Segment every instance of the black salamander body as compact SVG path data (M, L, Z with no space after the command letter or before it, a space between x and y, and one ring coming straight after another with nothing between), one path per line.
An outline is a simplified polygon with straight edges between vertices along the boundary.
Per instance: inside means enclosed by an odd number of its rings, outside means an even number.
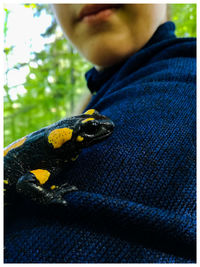
M5 203L9 202L10 197L17 192L22 194L39 204L45 205L54 204L61 204L66 206L67 202L61 197L66 193L78 189L74 186L66 183L59 185L56 184L56 176L67 162L76 159L83 148L87 147L102 141L113 133L114 126L113 122L105 116L101 115L95 110L91 109L83 114L65 119L57 122L56 123L32 133L20 139L6 147L4 151L4 167Z

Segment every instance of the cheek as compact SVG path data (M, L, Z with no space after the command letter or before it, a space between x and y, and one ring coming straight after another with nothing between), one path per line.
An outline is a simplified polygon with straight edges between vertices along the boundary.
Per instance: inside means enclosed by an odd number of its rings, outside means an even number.
M53 7L56 17L60 25L61 26L64 33L68 38L72 38L73 36L73 25L74 27L73 19L75 11L75 8L72 6L74 5L66 4L54 4Z
M131 24L135 31L140 32L140 34L144 33L150 35L154 32L157 27L166 20L166 4L133 4L129 5L129 11L127 9L127 13L129 12L129 16L127 16L129 19L130 24Z

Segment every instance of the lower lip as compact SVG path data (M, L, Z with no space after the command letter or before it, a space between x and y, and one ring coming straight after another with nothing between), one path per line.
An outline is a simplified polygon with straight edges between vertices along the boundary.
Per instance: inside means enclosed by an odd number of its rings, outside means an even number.
M99 22L105 21L113 14L115 9L113 8L108 9L102 10L97 13L86 16L84 16L82 21L87 23L90 24L101 23Z

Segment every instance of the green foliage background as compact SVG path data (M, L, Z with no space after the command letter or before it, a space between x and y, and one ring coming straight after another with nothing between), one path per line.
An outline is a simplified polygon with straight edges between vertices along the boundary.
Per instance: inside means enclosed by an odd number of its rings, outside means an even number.
M61 37L58 33L58 27L54 18L52 15L52 22L42 35L45 38L54 34L55 38L53 42L45 45L44 49L38 53L34 52L30 57L30 61L27 63L19 62L9 69L6 67L7 65L5 61L5 82L4 88L5 92L4 103L4 142L5 146L17 139L33 131L37 130L62 118L76 112L76 106L80 104L83 95L87 93L86 83L84 77L85 72L92 66L82 58L66 40L63 35ZM196 4L170 4L170 14L171 20L175 22L176 26L176 32L177 36L182 37L196 36ZM8 88L7 75L11 68L19 70L25 66L28 66L29 72L23 85L26 90L25 94L19 94L15 100L11 99L13 86ZM42 11L52 14L52 11L48 5L24 4L25 8L34 8L34 16L40 16ZM10 10L4 9L5 14L4 29L4 40L6 39L7 31L7 26ZM14 47L14 43L9 47L4 47L5 59L7 61Z

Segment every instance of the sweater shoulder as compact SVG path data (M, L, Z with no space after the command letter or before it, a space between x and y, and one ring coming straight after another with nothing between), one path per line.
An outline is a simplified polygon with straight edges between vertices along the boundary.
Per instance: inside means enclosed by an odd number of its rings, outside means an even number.
M156 57L158 54L162 54L166 56L177 57L175 56L184 57L196 57L196 38L174 38L176 39L161 42L160 45L160 49L158 46L158 53L155 53Z

